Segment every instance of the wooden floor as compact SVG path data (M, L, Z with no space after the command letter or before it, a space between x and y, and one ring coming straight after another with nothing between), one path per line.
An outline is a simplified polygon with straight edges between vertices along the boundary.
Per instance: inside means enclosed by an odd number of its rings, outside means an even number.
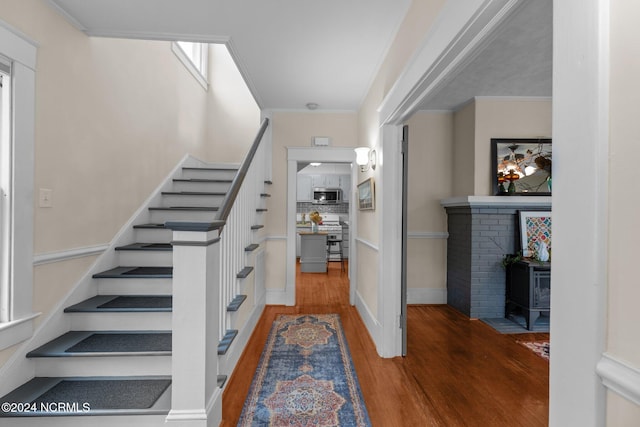
M296 307L267 306L258 325L225 389L223 396L223 426L236 426L265 342L275 316L281 313L338 313L341 318L372 425L384 427L429 426L480 426L484 427L505 426L548 426L548 389L549 363L515 341L519 339L536 340L548 339L548 334L501 335L480 321L470 320L450 307L443 305L410 306L408 310L408 356L389 359L380 358L356 309L348 304L349 281L346 273L341 273L339 263L331 263L329 274L307 273L296 273Z

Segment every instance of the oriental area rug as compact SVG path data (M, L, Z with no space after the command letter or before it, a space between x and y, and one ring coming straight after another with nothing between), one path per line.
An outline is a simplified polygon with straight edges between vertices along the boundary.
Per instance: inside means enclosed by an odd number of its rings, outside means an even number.
M547 360L551 359L550 358L550 347L549 342L536 342L520 341L516 341L523 345L531 350L539 356Z
M278 315L272 326L239 421L238 426L287 426L291 427L354 426L371 426L340 320L337 314L316 315Z

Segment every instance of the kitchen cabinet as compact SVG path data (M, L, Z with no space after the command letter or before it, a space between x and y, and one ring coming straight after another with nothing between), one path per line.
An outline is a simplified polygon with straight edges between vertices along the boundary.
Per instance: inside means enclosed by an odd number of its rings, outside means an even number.
M351 175L344 175L330 174L320 175L298 174L297 177L297 201L305 202L312 201L313 197L313 188L319 187L322 188L340 188L342 192L343 201L349 201L351 197Z
M327 233L323 232L319 232L315 233L301 233L301 248L300 271L304 273L326 273L327 269Z
M312 189L312 179L311 175L304 175L298 174L297 179L297 201L312 201L313 196Z
M308 226L297 226L296 235L296 257L300 258L301 254L301 235L298 233L304 232L302 233L307 233L311 232L311 227L310 225Z

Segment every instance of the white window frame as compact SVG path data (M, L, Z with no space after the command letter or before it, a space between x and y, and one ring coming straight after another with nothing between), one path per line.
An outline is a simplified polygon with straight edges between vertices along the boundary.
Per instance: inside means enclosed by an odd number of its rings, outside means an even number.
M35 77L37 45L5 22L0 21L0 54L11 62L11 138L9 144L12 166L10 173L10 187L7 192L9 197L3 201L9 216L9 235L5 235L7 251L5 252L8 265L5 283L5 292L9 297L7 303L7 315L5 321L0 322L0 350L10 347L30 337L33 333L33 319L39 315L32 312L33 296L33 216L35 105Z
M178 41L172 43L172 50L174 53L194 77L207 92L209 83L208 80L208 58L209 46L207 43L187 42Z

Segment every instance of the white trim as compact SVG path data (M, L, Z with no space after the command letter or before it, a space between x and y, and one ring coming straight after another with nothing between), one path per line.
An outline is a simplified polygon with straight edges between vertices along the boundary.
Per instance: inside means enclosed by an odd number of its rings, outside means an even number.
M605 352L597 365L596 370L602 379L602 383L610 390L616 393L634 403L640 406L640 369Z
M406 236L410 239L446 239L450 236L448 232L427 232L413 231L409 231Z
M0 351L12 346L29 338L33 333L33 320L38 317L41 313L34 313L25 317L4 323L0 323Z
M360 316L365 326L379 353L382 351L379 347L380 337L382 334L382 329L381 325L377 320L371 311L359 292L356 292L355 299L355 305Z
M264 238L265 241L276 241L287 240L287 236L285 235L269 235Z
M296 259L296 237L297 189L297 162L317 161L325 163L336 162L351 163L355 162L355 154L354 147L286 147L287 153L287 216L286 221L287 233L286 256L286 279L284 296L269 292L267 298L268 304L277 299L282 303L291 306L295 305ZM355 292L357 269L353 268L356 262L352 259L349 264L350 292L350 303L355 305ZM357 217L354 213L355 209L349 207L349 222L353 229L357 229ZM358 168L352 168L352 187L355 181L353 177ZM355 238L351 232L350 239Z
M494 38L497 33L495 30L525 1L522 0L469 0L462 2L446 2L425 38L422 46L417 49L410 61L379 107L380 122L384 124L400 124L412 114L430 97L435 95L441 85L445 84L479 54L484 46Z
M85 26L68 12L54 0L47 0L47 2L51 8L52 8L61 15L72 25L79 30L86 33L87 29Z
M56 262L65 261L77 258L83 258L89 256L100 255L109 248L109 243L102 243L104 244L93 246L87 246L79 248L68 249L63 251L49 252L37 255L33 257L33 265L35 266L45 264L50 264Z
M207 92L209 87L207 72L208 74L208 62L209 54L208 52L209 48L207 44L202 50L202 54L207 57L203 59L203 63L207 64L202 72L197 66L178 44L178 42L171 42L171 50L180 61L202 87Z
M379 247L371 242L365 239L358 237L354 238L355 242L360 243L375 251L379 251Z
M426 288L407 288L407 305L428 304L447 304L447 289L443 288L442 289Z
M11 259L10 307L8 319L0 332L0 338L3 348L19 343L33 334L32 312L33 300L33 268L32 264L34 232L33 220L34 156L35 134L35 72L37 57L37 46L33 41L11 26L0 20L0 54L12 61L12 121L12 161L14 166L12 172L12 188L10 194L11 224L11 233L9 242Z
M552 206L552 197L548 196L513 196L509 197L495 196L464 196L445 199L441 200L441 205L446 208L451 207L473 207L471 208L484 207L494 208L501 207L513 207L524 206L532 208L535 207L542 207L547 208Z

